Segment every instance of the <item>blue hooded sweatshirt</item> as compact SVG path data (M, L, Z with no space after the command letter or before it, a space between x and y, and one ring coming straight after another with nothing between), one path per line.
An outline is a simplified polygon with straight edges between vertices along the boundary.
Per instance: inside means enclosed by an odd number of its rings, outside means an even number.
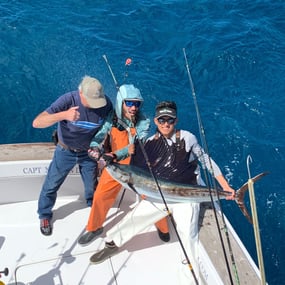
M93 138L90 144L90 147L96 147L100 148L103 153L104 151L104 143L110 134L112 127L114 127L120 130L124 130L128 131L129 137L129 144L122 148L113 152L116 156L118 161L122 160L128 157L129 155L128 153L129 145L134 143L135 139L138 138L144 142L146 139L149 132L150 124L150 120L141 112L141 108L143 101L143 99L139 90L131 84L123 84L119 89L117 93L116 101L115 106L115 110L111 112L105 122L97 133ZM135 126L133 122L127 118L123 116L123 111L122 107L124 102L124 100L141 101L141 105L136 115ZM129 128L133 128L134 126L136 130L136 133L133 137Z

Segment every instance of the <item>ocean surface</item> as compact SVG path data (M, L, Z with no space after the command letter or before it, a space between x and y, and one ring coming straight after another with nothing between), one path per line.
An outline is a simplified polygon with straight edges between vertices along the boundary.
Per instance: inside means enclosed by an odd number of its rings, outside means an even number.
M179 128L191 130L201 140L197 116L183 52L185 48L194 85L198 108L209 152L218 164L231 185L237 189L248 180L247 157L251 155L250 172L252 176L264 171L270 171L269 175L254 184L260 231L267 282L272 285L280 285L285 283L285 197L284 193L285 183L285 110L285 1L205 1L145 1L133 0L99 1L51 0L46 2L37 0L0 0L0 28L1 32L0 57L1 98L0 111L0 144L50 141L53 128L41 129L32 129L32 119L63 93L77 89L82 77L87 74L96 77L103 83L106 92L114 101L116 90L114 81L102 56L106 55L118 83L131 83L140 88L145 100L143 108L148 117L153 117L155 104L163 99L176 100L179 110ZM253 258L257 262L253 228L242 215L234 202L224 202L223 209ZM132 65L125 66L126 58L132 58ZM0 268L6 265L0 261Z

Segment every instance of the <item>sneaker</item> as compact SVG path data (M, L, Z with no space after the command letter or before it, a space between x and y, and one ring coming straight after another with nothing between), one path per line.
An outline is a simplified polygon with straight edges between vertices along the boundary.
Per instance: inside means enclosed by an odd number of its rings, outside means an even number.
M103 227L100 228L95 231L91 231L87 232L80 237L78 241L78 245L79 244L82 246L86 246L92 242L95 238L102 234L103 230Z
M93 264L97 264L101 263L110 257L111 257L118 253L119 249L114 243L115 242L109 242L111 243L106 243L104 249L96 253L90 257L90 263Z
M46 219L41 219L40 222L40 230L42 234L48 236L52 234L52 227L49 219L45 218Z
M160 239L164 242L169 242L170 240L170 236L169 232L165 233L161 232L157 227L157 231Z

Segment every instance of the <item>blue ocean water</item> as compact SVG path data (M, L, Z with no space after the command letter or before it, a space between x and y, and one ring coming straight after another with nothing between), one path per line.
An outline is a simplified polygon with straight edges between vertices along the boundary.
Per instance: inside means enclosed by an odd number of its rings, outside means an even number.
M186 50L210 155L215 159L234 188L238 187L248 180L247 155L251 156L253 161L250 165L251 175L264 171L270 171L269 175L254 185L267 281L270 285L284 284L285 248L284 244L285 230L285 198L284 194L285 178L283 173L285 165L285 122L284 118L285 94L285 21L285 1L206 1L136 0L98 1L52 0L45 2L37 0L0 0L0 26L1 34L0 57L1 98L0 111L2 123L0 127L0 144L12 143L50 141L53 128L43 129L33 129L31 123L34 117L59 96L68 91L76 89L82 77L86 74L97 77L104 85L106 93L114 100L116 89L111 75L102 56L106 55L119 83L132 83L139 87L145 99L144 110L151 118L155 103L164 99L176 100L179 110L179 128L189 129L199 137L199 131L193 99L182 50ZM253 229L232 202L222 204L226 214L252 256L257 263ZM133 59L131 66L124 66L127 58Z

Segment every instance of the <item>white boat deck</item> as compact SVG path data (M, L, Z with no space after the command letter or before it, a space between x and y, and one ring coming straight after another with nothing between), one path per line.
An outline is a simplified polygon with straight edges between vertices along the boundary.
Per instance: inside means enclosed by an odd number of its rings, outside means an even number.
M119 209L117 208L121 194L113 208L109 212L102 236L86 247L82 247L77 244L78 237L83 233L88 217L90 208L86 207L82 197L82 183L76 171L70 176L59 191L59 195L54 209L53 228L53 235L46 237L40 233L37 212L37 199L44 176L44 171L53 152L52 144L24 144L0 146L0 191L1 195L0 210L0 271L6 267L10 270L8 276L2 275L0 279L5 284L71 285L80 284L101 284L105 285L120 284L126 285L133 284L163 284L168 285L178 284L178 274L181 263L182 251L171 226L171 242L163 243L159 238L153 226L131 240L122 247L119 254L98 265L90 265L89 259L92 254L103 248L105 233L133 207L136 202L136 195L128 190ZM206 204L202 204L200 214L199 246L200 264L200 284L231 284L225 263L212 209ZM240 284L259 284L258 270L229 223L228 226L232 250L235 258ZM16 175L13 179L8 175L12 169L12 164L16 172L20 172L25 168L22 175ZM233 282L237 284L233 273ZM32 192L31 188L39 190ZM19 159L24 162L19 164Z
M10 271L8 278L2 277L7 284L14 284L16 280L22 284L94 284L95 279L97 284L130 284L134 278L141 278L141 282L135 284L155 284L161 280L153 283L156 278L161 278L164 272L172 272L179 259L171 253L168 259L166 253L173 247L173 252L179 254L179 249L176 243L164 244L160 241L154 228L148 233L139 235L122 248L122 252L111 259L99 265L89 265L89 258L93 253L104 246L103 235L87 247L82 247L77 244L77 240L84 230L90 209L85 207L85 203L75 198L61 198L57 201L54 213L54 231L52 236L46 237L39 232L39 222L36 214L37 206L36 201L24 202L15 204L1 205L0 210L0 225L1 232L0 239L1 247L0 252L1 268L8 267ZM109 229L116 221L122 212L116 213L118 209L113 208L109 216L105 230ZM175 284L175 274L167 275L167 284ZM151 260L149 253L151 249ZM161 259L163 259L163 266L162 266Z

